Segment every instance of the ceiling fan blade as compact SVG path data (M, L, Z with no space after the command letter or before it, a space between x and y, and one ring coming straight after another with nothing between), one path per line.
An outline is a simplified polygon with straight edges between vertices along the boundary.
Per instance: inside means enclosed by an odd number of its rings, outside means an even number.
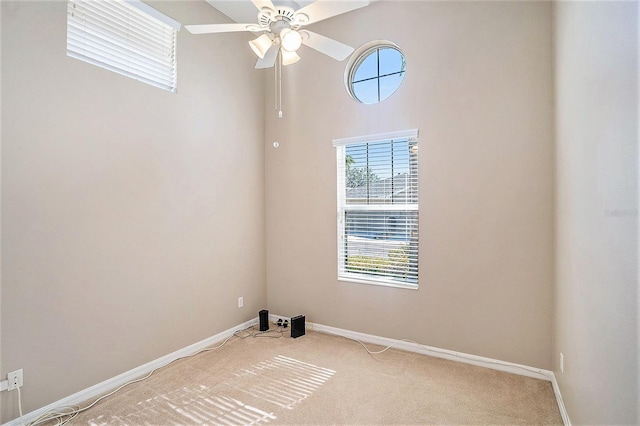
M275 6L271 0L252 0L253 3L259 11L266 7L270 8L272 10L276 10Z
M369 5L369 0L321 1L323 0L318 0L306 6L297 11L296 14L304 14L308 16L309 20L308 24L310 24L360 8L364 7ZM255 4L258 0L254 0Z
M255 68L258 69L272 68L275 64L279 48L280 47L274 44L265 54L264 58L257 60Z
M223 33L230 32L253 31L260 31L255 24L233 23L227 23L223 24L213 24L191 25L185 25L184 28L188 30L190 33L195 34Z
M314 49L339 61L342 61L348 57L354 50L354 48L324 36L307 30L300 31L303 35L302 42L305 45Z

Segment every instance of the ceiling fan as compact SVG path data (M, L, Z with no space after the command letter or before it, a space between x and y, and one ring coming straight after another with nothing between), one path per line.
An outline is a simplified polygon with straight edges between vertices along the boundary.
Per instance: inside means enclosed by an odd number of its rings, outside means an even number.
M297 62L300 58L297 51L302 44L314 49L339 61L346 59L355 49L349 46L327 37L305 29L306 26L368 5L370 0L351 0L347 1L325 0L318 0L300 8L295 1L282 1L276 0L277 6L270 0L252 0L253 5L258 9L257 18L258 23L236 23L193 25L185 25L186 29L193 34L202 34L249 31L256 34L263 33L249 43L250 47L259 58L256 64L256 69L269 68L275 65L279 52L282 65L289 65Z

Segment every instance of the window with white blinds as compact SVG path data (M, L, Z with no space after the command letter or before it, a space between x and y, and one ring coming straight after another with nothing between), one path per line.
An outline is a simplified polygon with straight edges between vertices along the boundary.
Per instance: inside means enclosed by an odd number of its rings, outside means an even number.
M338 279L411 288L418 288L418 159L417 130L404 131L363 137L333 140L337 152L338 262Z
M177 89L177 68L176 51L177 33L181 24L138 0L69 0L67 19L67 55L106 69L175 93Z

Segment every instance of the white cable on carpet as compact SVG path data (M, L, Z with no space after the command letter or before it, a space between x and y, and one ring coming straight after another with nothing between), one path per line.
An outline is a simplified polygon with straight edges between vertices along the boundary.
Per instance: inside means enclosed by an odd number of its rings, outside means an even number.
M81 413L93 407L100 401L108 397L113 395L123 388L132 384L146 380L148 378L158 370L163 368L179 360L195 356L201 353L218 349L225 345L231 338L236 337L243 339L249 337L282 337L282 330L271 330L264 332L258 332L254 330L255 324L244 329L236 331L224 340L219 346L204 348L194 353L177 358L161 366L155 368L145 376L128 382L122 385L113 391L98 398L88 406L81 408L78 406L67 406L56 409L43 414L26 426L36 426L49 421L57 420L57 425L65 425L76 417ZM20 417L22 422L23 415L21 407L20 388L18 388L19 394ZM280 336L266 336L267 332L280 332ZM246 332L251 329L254 331L245 336L240 336L239 333Z
M321 332L332 335L345 338L356 342L363 346L366 351L370 354L380 354L402 342L414 343L415 344L423 347L430 351L439 353L471 361L480 362L487 364L500 365L504 365L503 363L490 360L484 360L480 361L474 357L450 351L442 350L432 347L407 339L399 339L390 345L379 351L372 351L361 341L355 338L325 331L321 331ZM511 367L543 375L547 377L551 378L549 374L542 370L517 364L511 365Z

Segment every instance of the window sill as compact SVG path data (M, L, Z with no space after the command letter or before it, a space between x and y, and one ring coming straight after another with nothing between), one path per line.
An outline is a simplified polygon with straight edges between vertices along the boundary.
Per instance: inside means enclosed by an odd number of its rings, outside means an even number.
M409 290L419 290L419 284L412 284L396 283L387 281L355 277L345 276L339 276L338 281L355 283L387 287L397 288Z

